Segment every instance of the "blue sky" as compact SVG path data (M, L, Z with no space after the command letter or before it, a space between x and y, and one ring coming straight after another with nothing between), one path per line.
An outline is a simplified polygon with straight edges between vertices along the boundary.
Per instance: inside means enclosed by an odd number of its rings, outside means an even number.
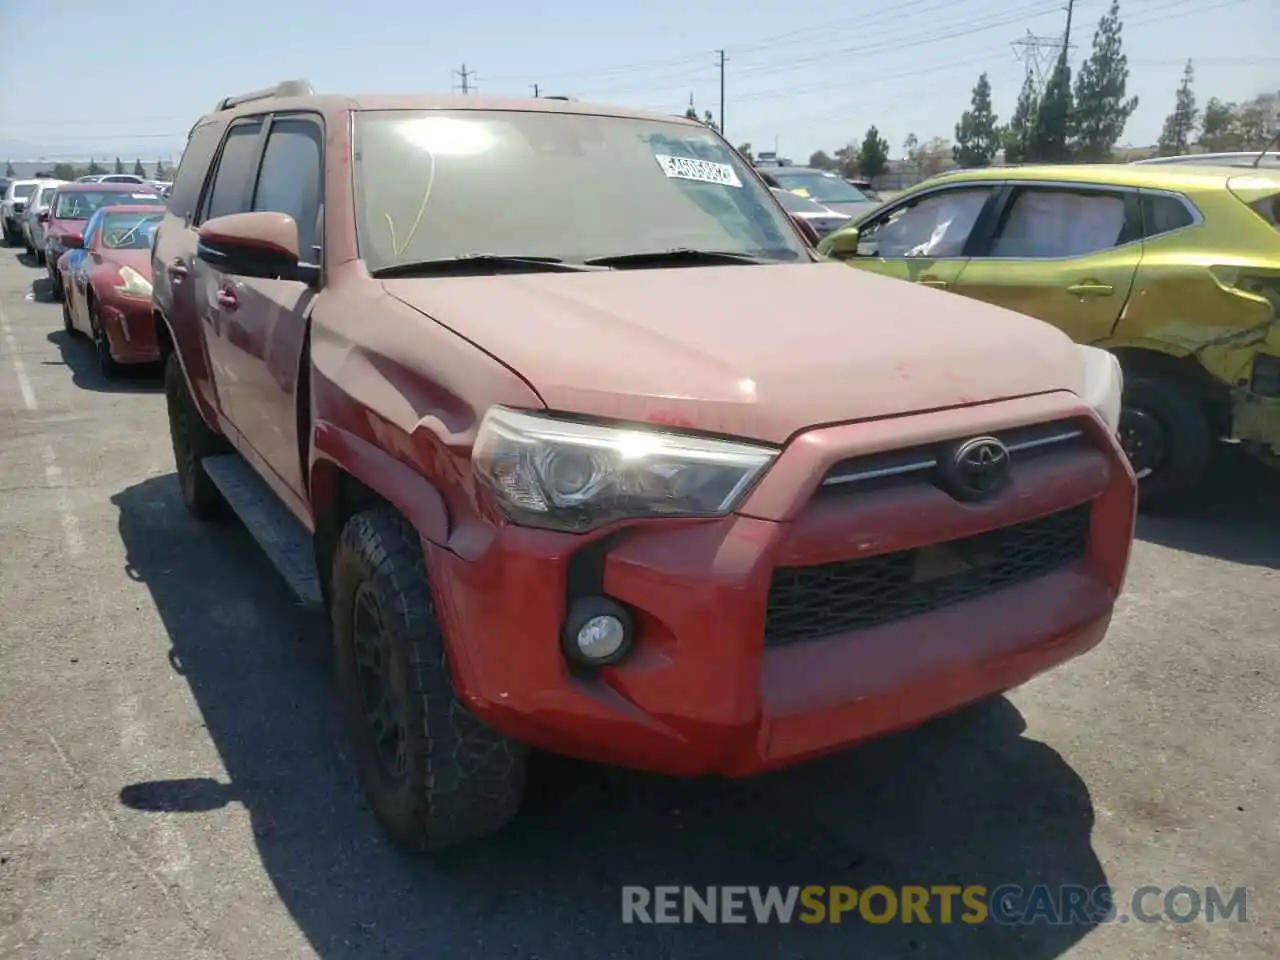
M464 62L479 93L527 95L536 82L543 92L682 113L692 93L698 108L718 111L717 48L728 51L726 125L729 138L802 158L816 148L833 149L876 124L899 156L906 135L950 137L979 72L989 72L999 115L1011 113L1024 68L1010 43L1027 34L1061 35L1065 0L910 0L873 4L754 5L748 2L650 0L634 7L566 0L553 7L499 0L452 7L412 0L216 0L198 5L116 0L106 4L63 0L52 15L27 11L8 0L0 11L0 159L77 158L87 155L177 159L191 122L223 96L301 75L325 92L448 91ZM1280 3L1275 0L1121 0L1125 47L1131 62L1130 91L1142 99L1122 143L1152 144L1168 111L1187 56L1195 60L1197 98L1245 99L1280 88ZM1073 66L1086 57L1094 27L1109 0L1078 0L1073 30ZM28 22L44 36L44 45L17 41ZM89 44L94 37L109 38L98 53ZM63 57L59 71L47 57L56 50Z

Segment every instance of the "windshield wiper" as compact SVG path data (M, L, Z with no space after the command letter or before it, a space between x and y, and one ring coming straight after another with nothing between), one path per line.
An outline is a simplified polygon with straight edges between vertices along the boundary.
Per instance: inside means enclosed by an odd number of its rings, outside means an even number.
M410 277L482 269L501 270L505 268L524 270L552 272L579 272L593 269L592 267L568 263L555 257L506 255L479 253L407 262L378 268L370 271L372 276L379 278Z
M597 266L616 267L689 263L696 264L764 264L783 261L763 258L744 253L729 251L703 250L688 248L675 248L664 251L654 251L623 254L591 258L584 261L588 265Z

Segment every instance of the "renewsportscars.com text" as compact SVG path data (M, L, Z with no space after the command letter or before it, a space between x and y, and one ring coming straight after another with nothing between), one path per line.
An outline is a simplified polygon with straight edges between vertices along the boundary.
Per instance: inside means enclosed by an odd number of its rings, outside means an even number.
M622 891L622 918L624 923L826 924L842 922L948 924L1013 924L1090 925L1108 923L1211 922L1247 920L1247 892L1245 888L1139 886L1123 900L1111 886L1016 886L948 885L891 887L879 885L865 887L811 885L784 887L733 886L693 887L669 886L623 886Z

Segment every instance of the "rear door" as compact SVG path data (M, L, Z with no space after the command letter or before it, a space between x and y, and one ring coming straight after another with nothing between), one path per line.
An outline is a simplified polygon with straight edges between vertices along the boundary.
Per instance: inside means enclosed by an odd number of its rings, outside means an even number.
M1023 313L1054 325L1079 343L1090 343L1109 338L1126 305L1142 255L1140 203L1137 190L1067 183L1019 182L1007 185L988 234L976 239L973 255L951 288L957 293Z
M260 471L302 518L308 520L296 409L300 362L307 331L307 316L317 291L300 281L227 276L224 280L235 303L224 303L223 337L236 374L233 404L243 452L265 470ZM316 113L276 114L271 117L250 209L288 214L298 226L300 260L322 266L324 135L323 121Z
M860 225L858 255L844 259L849 264L868 271L937 288L949 288L965 267L972 244L972 238L981 234L983 225L992 214L1002 184L972 182L944 186L913 195L890 205Z
M189 279L194 308L207 348L210 372L217 403L223 415L238 431L240 412L236 409L235 398L242 371L237 364L236 351L228 341L227 323L234 319L237 277L223 273L220 269L195 257L195 239L193 235L189 259ZM228 128L201 204L193 225L196 230L204 222L221 216L248 211L252 193L254 176L261 153L266 123L262 116L237 119Z
M197 330L199 326L191 274L195 261L196 239L193 223L201 202L212 161L220 143L223 123L209 122L195 128L191 133L180 161L161 227L156 233L152 256L152 266L155 303L175 329ZM220 409L211 375L203 375L199 369L190 369L191 388L208 408ZM200 342L208 369L207 347L200 336Z

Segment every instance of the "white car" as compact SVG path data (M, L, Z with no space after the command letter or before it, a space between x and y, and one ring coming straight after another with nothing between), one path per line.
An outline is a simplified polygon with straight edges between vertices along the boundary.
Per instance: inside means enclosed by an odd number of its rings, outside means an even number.
M28 202L22 221L23 238L28 254L33 255L40 264L44 262L44 243L45 225L56 189L67 181L51 179L42 181L39 187Z
M22 223L27 203L45 181L38 179L14 179L10 183L0 204L0 225L3 229L3 238L9 246L19 246L23 241Z
M96 182L111 183L125 183L148 184L147 178L132 174L101 174L97 175L88 175L78 178L76 182L83 183L92 183Z

